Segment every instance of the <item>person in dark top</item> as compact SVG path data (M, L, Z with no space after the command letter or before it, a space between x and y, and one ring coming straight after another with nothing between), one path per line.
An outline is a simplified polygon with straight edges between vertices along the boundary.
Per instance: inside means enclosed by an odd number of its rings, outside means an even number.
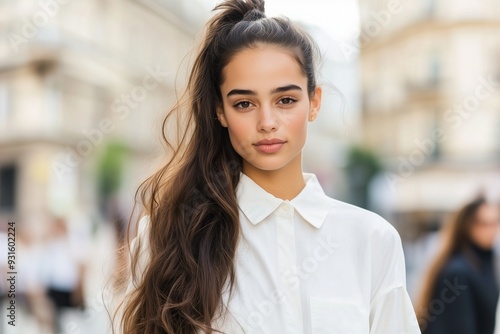
M495 315L499 292L499 288L496 280L493 263L493 248L500 221L500 215L497 207L488 203L484 198L480 198L462 207L442 230L442 248L432 263L423 284L421 292L416 304L416 311L420 326L423 334L493 334L495 325Z

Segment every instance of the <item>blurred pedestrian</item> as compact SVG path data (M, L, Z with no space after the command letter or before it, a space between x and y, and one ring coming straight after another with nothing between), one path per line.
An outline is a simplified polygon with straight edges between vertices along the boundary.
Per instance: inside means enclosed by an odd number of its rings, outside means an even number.
M431 264L423 282L416 306L417 315L423 334L493 334L495 323L495 313L499 292L494 266L493 249L500 221L499 211L497 207L489 203L482 197L469 203L460 209L443 229L441 233L441 249Z
M84 288L83 282L85 266L85 255L82 247L71 240L66 220L61 217L56 217L53 221L51 233L43 254L44 271L43 276L47 296L52 303L55 317L55 323L58 333L63 330L62 325L63 316L66 311L83 309L84 305Z
M43 267L45 266L43 255L43 245L35 237L32 230L27 226L20 226L16 231L16 253L18 273L17 288L20 292L21 298L25 299L24 307L22 308L24 312L20 318L24 320L19 323L19 329L24 327L29 317L35 320L30 332L34 334L39 333L53 333L54 324L49 301L45 294L43 278ZM18 294L16 292L16 300Z

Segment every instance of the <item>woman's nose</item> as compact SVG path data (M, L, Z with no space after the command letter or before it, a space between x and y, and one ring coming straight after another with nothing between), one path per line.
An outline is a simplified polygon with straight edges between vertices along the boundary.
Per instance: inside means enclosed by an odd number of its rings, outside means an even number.
M258 131L261 132L272 132L277 130L278 126L278 121L277 117L270 106L262 106L259 111L259 118L257 126L258 126Z

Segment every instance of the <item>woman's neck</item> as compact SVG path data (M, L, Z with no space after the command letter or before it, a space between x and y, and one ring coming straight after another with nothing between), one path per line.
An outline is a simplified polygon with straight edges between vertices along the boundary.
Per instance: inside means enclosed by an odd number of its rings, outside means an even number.
M301 159L300 155L282 168L275 170L265 170L259 169L246 162L243 165L243 173L249 177L262 188L274 196L286 200L291 200L299 194L305 186L305 181L302 172Z
M484 248L473 242L470 242L471 249L472 249L475 254L479 257L484 260L486 260L490 259L493 255L493 249L491 248Z

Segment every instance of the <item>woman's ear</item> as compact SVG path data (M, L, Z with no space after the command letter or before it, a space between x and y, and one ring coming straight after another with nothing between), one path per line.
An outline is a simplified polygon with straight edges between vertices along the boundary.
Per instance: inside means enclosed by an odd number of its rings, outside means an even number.
M313 94L310 99L310 107L308 120L311 122L314 121L319 113L321 105L322 92L322 88L318 86L315 89Z
M225 119L224 111L222 105L218 104L217 105L216 110L217 118L223 127L228 127L226 117Z

